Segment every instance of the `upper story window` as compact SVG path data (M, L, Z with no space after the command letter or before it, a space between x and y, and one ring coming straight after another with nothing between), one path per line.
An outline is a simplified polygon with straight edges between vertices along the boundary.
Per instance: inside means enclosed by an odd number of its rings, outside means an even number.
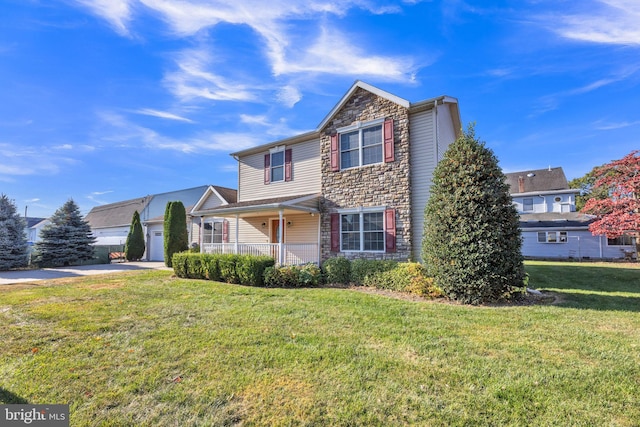
M524 198L523 201L523 211L526 212L530 211L529 212L534 210L534 203L533 198Z
M332 171L357 167L371 164L394 161L394 137L393 120L379 119L364 123L358 122L354 125L338 129L338 134L331 136L331 167Z
M632 236L628 235L623 235L616 238L607 239L607 242L608 246L630 246L634 245Z
M264 183L268 184L273 182L292 181L292 149L285 149L284 146L272 148L269 153L264 155Z

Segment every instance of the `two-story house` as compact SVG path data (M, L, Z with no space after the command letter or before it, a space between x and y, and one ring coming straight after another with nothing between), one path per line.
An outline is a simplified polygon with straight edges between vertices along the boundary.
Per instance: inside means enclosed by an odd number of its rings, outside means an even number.
M457 100L446 95L413 103L358 80L322 120L315 130L231 154L238 162L238 202L214 206L206 196L195 205L190 215L200 218L201 229L209 232L201 235L199 242L203 252L221 253L267 254L275 257L279 264L318 263L332 256L359 258L419 259L423 232L424 212L435 166L449 145L459 135L461 124Z
M576 196L579 190L570 188L562 167L549 168L546 169L522 171L505 174L512 198L520 217L520 226L523 238L522 254L527 258L567 258L616 259L632 257L635 250L632 240L629 236L609 240L604 236L593 236L587 227L594 221L596 217L576 212L575 206Z

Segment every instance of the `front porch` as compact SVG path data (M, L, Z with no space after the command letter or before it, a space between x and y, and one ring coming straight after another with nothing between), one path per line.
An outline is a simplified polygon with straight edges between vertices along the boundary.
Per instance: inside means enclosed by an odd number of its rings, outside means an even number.
M320 264L320 217L318 207L318 195L305 195L230 204L198 212L191 212L201 218L200 230L208 230L200 233L199 245L202 253L268 256L273 257L277 265L297 265L309 263ZM222 225L208 223L223 220Z

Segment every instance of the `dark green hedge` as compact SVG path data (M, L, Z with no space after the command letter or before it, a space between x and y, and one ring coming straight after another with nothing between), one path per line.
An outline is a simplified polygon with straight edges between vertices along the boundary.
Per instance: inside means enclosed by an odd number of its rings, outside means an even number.
M173 254L172 263L175 274L180 278L203 279L256 286L264 286L264 271L269 267L273 267L275 263L273 258L264 256L248 256L229 254L206 254L183 252Z

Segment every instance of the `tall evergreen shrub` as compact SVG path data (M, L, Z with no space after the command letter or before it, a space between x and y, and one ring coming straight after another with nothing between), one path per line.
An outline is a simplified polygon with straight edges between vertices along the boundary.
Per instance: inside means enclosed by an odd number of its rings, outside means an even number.
M166 206L164 220L164 258L166 266L172 267L172 257L174 253L188 250L188 234L186 220L186 213L184 205L181 201L169 201Z
M28 259L28 249L25 231L26 224L23 218L17 212L15 204L4 193L0 197L0 271L27 266Z
M136 210L133 215L129 233L126 240L125 249L125 256L128 261L134 261L139 260L143 257L145 249L145 241L142 226L140 220L140 216L137 210Z
M471 126L450 146L435 169L430 198L425 209L425 232L422 249L422 256L429 273L434 277L435 283L450 298L465 303L476 304L508 298L523 286L524 272L518 216L511 199L504 175L493 152L475 137L475 129Z
M79 208L73 200L69 199L62 207L58 209L50 219L50 224L44 227L40 233L42 240L36 243L34 261L38 266L66 266L76 264L93 259L94 255L93 245L95 241L89 223L82 218Z

